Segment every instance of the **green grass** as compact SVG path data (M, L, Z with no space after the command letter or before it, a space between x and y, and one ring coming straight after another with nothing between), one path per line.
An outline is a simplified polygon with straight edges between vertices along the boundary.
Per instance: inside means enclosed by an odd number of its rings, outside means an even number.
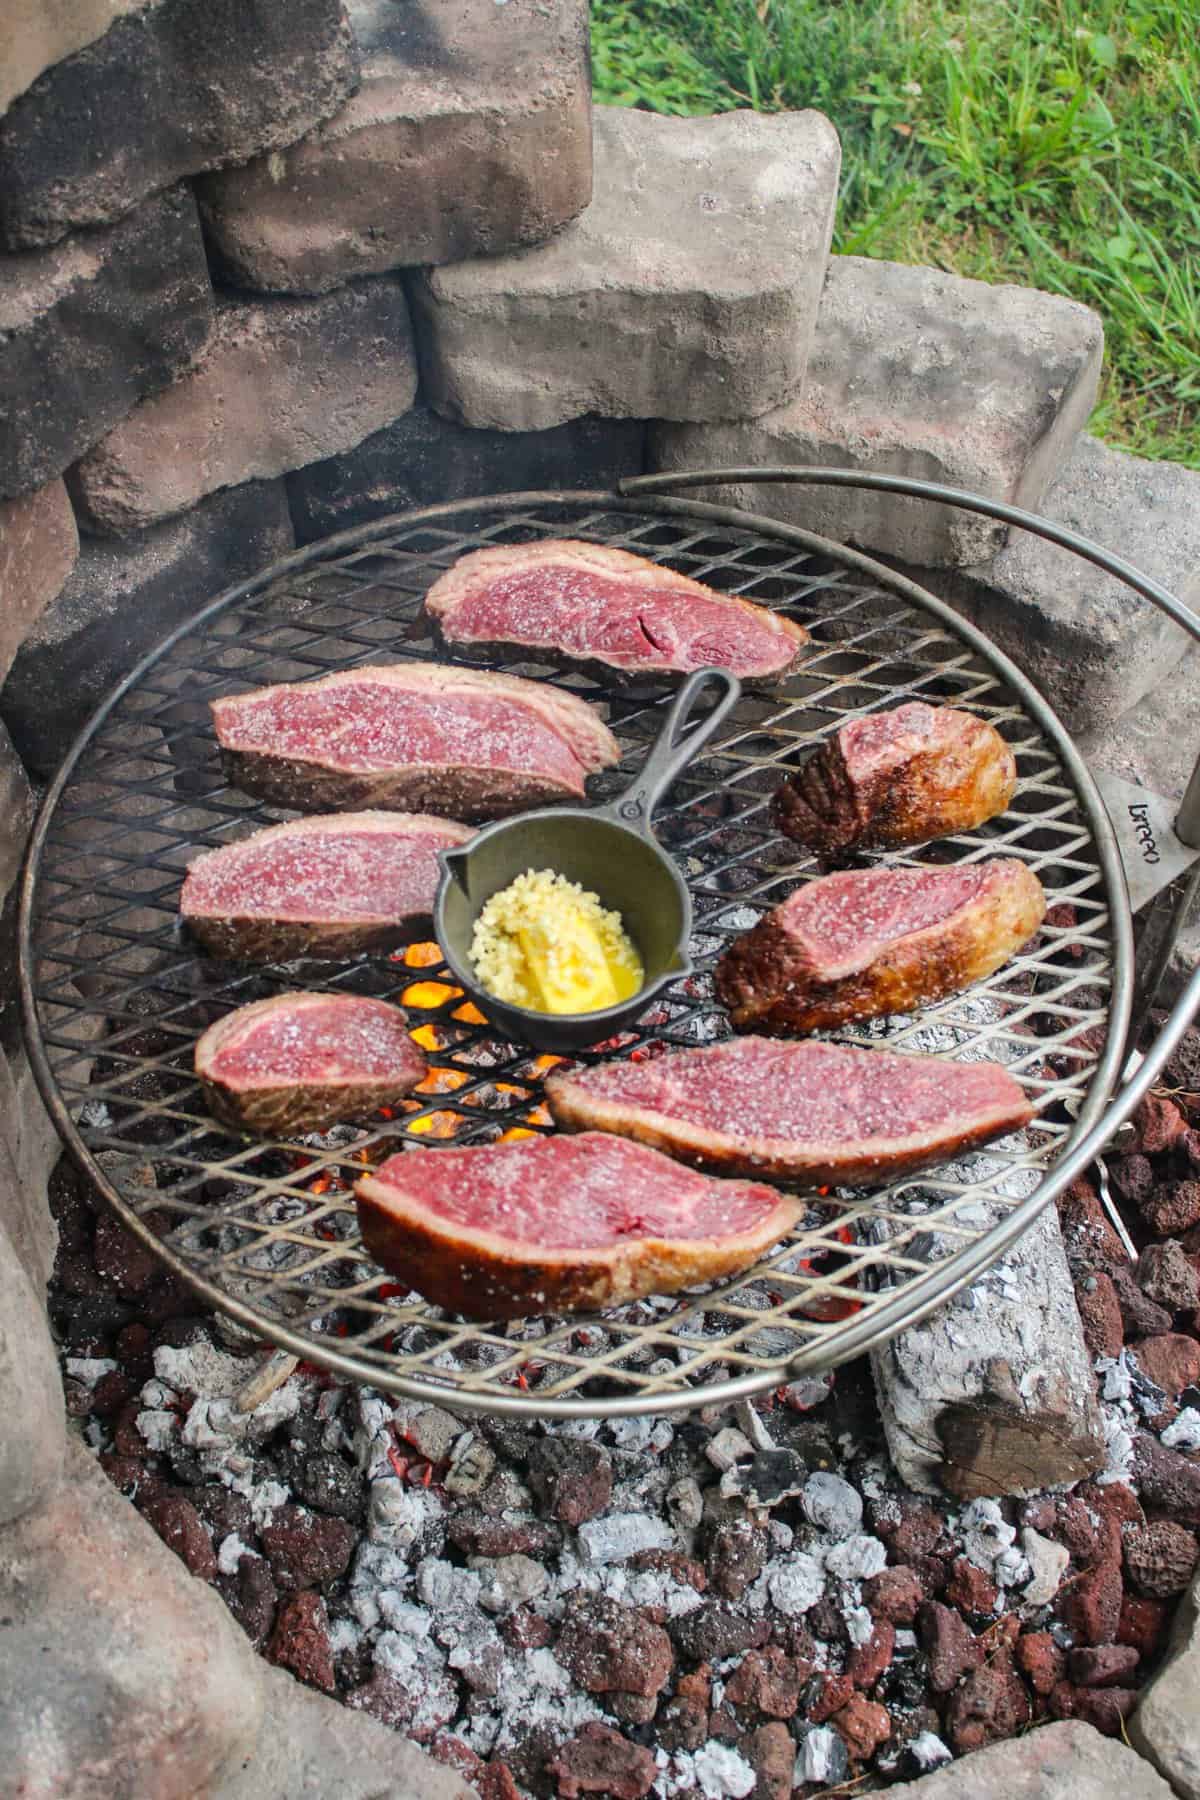
M1092 428L1115 445L1200 468L1200 0L981 0L970 10L933 0L593 0L593 56L596 99L676 114L818 106L842 134L843 171L835 249L1044 288L1089 303L1103 316L1107 338L1106 375Z

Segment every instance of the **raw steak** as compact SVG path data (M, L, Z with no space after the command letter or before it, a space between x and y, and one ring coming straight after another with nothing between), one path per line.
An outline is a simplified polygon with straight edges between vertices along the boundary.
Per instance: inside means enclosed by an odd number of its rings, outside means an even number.
M512 677L440 665L402 664L343 671L311 682L270 687L214 701L212 711L227 780L244 791L298 810L392 806L476 821L583 796L586 775L619 761L620 749L597 713L581 700L554 687Z
M363 1117L400 1100L426 1075L426 1058L408 1034L406 1015L400 1008L362 996L298 992L243 1006L218 1021L203 1034L195 1048L195 1068L211 1110L219 1119L265 1136L325 1130L339 1121Z
M963 1063L815 1041L787 1044L760 1037L742 1037L713 1046L664 1054L648 1062L612 1061L550 1077L545 1090L554 1119L569 1129L613 1131L720 1173L785 1178L809 1185L880 1185L900 1174L944 1160L1027 1123L1034 1114L1021 1088L1003 1068L988 1062Z
M744 680L777 681L793 671L809 638L804 627L740 598L722 594L676 572L622 551L570 539L523 546L489 548L466 555L433 585L426 598L426 608L449 647L480 653L533 651L610 679L683 674L707 666L725 667Z
M729 947L715 969L716 989L737 1028L787 1033L815 1031L883 1014L907 1012L965 988L996 970L1036 932L1045 913L1045 894L1036 876L1020 860L1008 858L948 867L875 868L830 874L805 884Z
M394 1155L356 1185L359 1220L366 1248L376 1260L438 1305L466 1317L494 1319L595 1310L705 1282L745 1269L794 1226L800 1206L759 1183L721 1181L695 1173L653 1150L602 1132L475 1148L412 1151Z
M1016 768L1012 751L992 725L958 709L912 701L889 711L862 716L843 725L777 792L773 806L774 821L782 832L824 857L836 857L857 849L906 846L973 828L1008 808L1015 790Z
M214 955L261 961L284 961L303 955L339 957L426 940L432 935L432 911L440 875L437 852L470 839L471 829L447 820L407 813L365 812L314 817L268 828L198 858L188 869L181 893L180 912L202 945Z

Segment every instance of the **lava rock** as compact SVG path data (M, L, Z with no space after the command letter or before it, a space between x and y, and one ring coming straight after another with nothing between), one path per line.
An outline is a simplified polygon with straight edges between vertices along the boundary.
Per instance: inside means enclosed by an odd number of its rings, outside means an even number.
M803 1458L795 1451L786 1447L759 1451L741 1474L741 1489L761 1508L770 1511L786 1500L798 1496L809 1478L809 1470Z
M182 1494L171 1491L145 1500L139 1509L162 1539L185 1563L191 1573L205 1580L213 1580L219 1571L211 1539L194 1505Z
M698 1700L682 1695L677 1695L663 1703L658 1712L656 1734L660 1746L669 1752L696 1750L708 1739L708 1707Z
M915 1558L933 1555L945 1548L945 1527L943 1519L933 1508L922 1502L904 1501L901 1505L900 1519L891 1527L881 1521L876 1526L876 1534L887 1541L890 1555L894 1563L912 1565Z
M981 1616L994 1615L999 1602L999 1590L985 1572L964 1556L954 1559L944 1597L947 1604L955 1607L965 1614Z
M790 1800L796 1755L795 1746L786 1726L776 1721L761 1725L741 1739L738 1746L738 1753L749 1763L757 1778L749 1800Z
M602 1446L576 1438L554 1436L535 1440L529 1462L529 1480L534 1492L545 1504L554 1518L572 1530L605 1512L611 1501L613 1481L611 1458Z
M1127 1531L1124 1538L1125 1565L1132 1583L1141 1594L1151 1598L1164 1599L1185 1591L1200 1556L1200 1546L1194 1533L1179 1524L1166 1520L1157 1520L1147 1525Z
M303 1449L289 1458L289 1472L292 1485L300 1501L318 1511L355 1523L363 1520L366 1504L366 1485L363 1475L334 1452L311 1452Z
M1061 1605L1063 1619L1081 1645L1101 1645L1113 1642L1119 1622L1122 1594L1120 1566L1114 1561L1103 1561L1084 1571L1062 1596Z
M358 1534L349 1523L341 1519L308 1511L290 1503L280 1508L260 1530L260 1540L278 1586L285 1594L300 1589L323 1586L346 1572L358 1541Z
M229 1609L258 1651L263 1651L270 1637L277 1613L279 1593L267 1564L260 1556L248 1555L240 1558L235 1575L219 1575L216 1584Z
M640 1800L648 1793L658 1774L657 1764L649 1750L630 1742L618 1732L602 1724L591 1722L582 1726L575 1736L566 1742L545 1771L558 1782L557 1791L563 1800L577 1800L586 1794L601 1794L612 1800Z
M876 1620L867 1643L852 1648L846 1662L846 1672L857 1688L865 1690L871 1689L890 1664L895 1651L895 1627L887 1620Z
M1187 1129L1187 1122L1177 1106L1169 1099L1151 1092L1140 1103L1132 1118L1133 1142L1137 1150L1149 1156L1169 1150L1177 1143Z
M1056 1719L1079 1719L1104 1735L1112 1737L1124 1737L1124 1724L1139 1699L1139 1691L1114 1687L1102 1688L1087 1688L1061 1683L1050 1697L1050 1711Z
M929 1658L931 1688L936 1693L949 1693L965 1673L977 1666L982 1653L979 1643L959 1613L936 1601L923 1603L918 1614L918 1636Z
M805 1718L816 1724L824 1724L849 1703L855 1691L853 1682L848 1674L827 1672L820 1676L816 1690L803 1709Z
M638 1610L604 1598L587 1598L570 1605L555 1647L555 1654L585 1690L592 1693L623 1692L646 1696L656 1694L667 1682L674 1660L670 1637L663 1628L647 1621Z
M1160 1244L1150 1244L1142 1251L1137 1268L1137 1279L1144 1293L1172 1313L1193 1309L1200 1298L1200 1278L1180 1244L1172 1239Z
M1200 1180L1191 1179L1154 1188L1140 1202L1140 1211L1149 1229L1159 1236L1177 1236L1200 1223Z
M319 1593L309 1589L292 1595L279 1613L267 1652L270 1661L289 1670L302 1682L330 1694L336 1691L332 1649L329 1634L329 1623L325 1602Z
M1120 1308L1125 1337L1131 1340L1159 1335L1170 1331L1173 1315L1142 1291L1130 1270L1115 1267L1111 1272L1111 1278Z
M1109 1164L1110 1179L1120 1197L1141 1208L1154 1189L1157 1177L1153 1166L1147 1157L1139 1152L1128 1155L1112 1158Z
M1075 1294L1086 1343L1093 1357L1118 1357L1124 1340L1122 1313L1116 1290L1110 1276L1101 1269L1085 1276L1076 1283Z
M1014 1652L1016 1663L1023 1672L1036 1694L1047 1698L1066 1674L1066 1654L1048 1631L1024 1633L1017 1641Z
M725 1683L725 1699L736 1706L783 1721L789 1718L797 1711L804 1676L798 1663L777 1646L768 1646L764 1650L749 1650Z
M1106 1687L1118 1685L1135 1670L1139 1659L1136 1649L1122 1643L1096 1647L1082 1647L1071 1650L1068 1663L1071 1682L1080 1687Z
M531 1517L495 1518L478 1509L465 1509L451 1516L447 1526L447 1535L458 1548L469 1554L493 1558L514 1554L544 1556L558 1549L561 1535L554 1526Z
M553 1636L553 1628L548 1621L529 1607L521 1606L500 1621L499 1629L506 1642L516 1649L529 1650L543 1647L549 1643Z
M856 1692L850 1700L831 1720L831 1724L842 1738L852 1761L866 1761L891 1734L891 1716L885 1708L866 1699L864 1695Z
M1069 1261L1073 1269L1094 1270L1102 1267L1111 1271L1129 1262L1128 1254L1107 1216L1094 1189L1086 1177L1079 1177L1066 1188L1057 1203L1061 1230Z
M737 1600L762 1572L770 1548L767 1529L744 1514L720 1519L711 1533L706 1554L706 1570L715 1591L730 1600Z
M1128 1645L1137 1650L1140 1661L1151 1661L1163 1647L1172 1614L1172 1607L1165 1601L1125 1593L1116 1640L1119 1644Z
M764 1645L770 1637L771 1629L767 1621L743 1617L715 1599L706 1599L700 1607L669 1622L670 1634L680 1652L693 1662L715 1662Z
M996 1741L1016 1735L1029 1721L1031 1712L1029 1698L1009 1652L1002 1649L980 1667L968 1674L951 1696L947 1706L946 1720L950 1741L958 1754L963 1755Z
M912 1624L923 1601L928 1597L919 1574L910 1565L903 1564L888 1567L862 1584L863 1600L876 1617L904 1627Z
M1162 1390L1169 1400L1175 1400L1185 1388L1200 1381L1200 1344L1193 1338L1176 1333L1165 1333L1160 1335L1139 1340L1129 1347L1140 1369L1147 1378Z
M1186 1525L1200 1526L1200 1465L1179 1452L1163 1445L1151 1434L1143 1432L1135 1436L1133 1468L1144 1505L1168 1514Z

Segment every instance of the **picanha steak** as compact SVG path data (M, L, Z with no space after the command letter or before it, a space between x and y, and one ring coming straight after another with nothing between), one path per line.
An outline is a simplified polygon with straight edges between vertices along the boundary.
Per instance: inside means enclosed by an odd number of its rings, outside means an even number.
M973 828L1008 808L1017 783L1014 753L992 725L956 708L911 701L889 711L858 717L841 726L777 791L773 805L774 822L782 832L825 858L836 858L855 850L906 846Z
M794 1226L800 1205L759 1183L721 1181L688 1169L656 1151L607 1133L583 1133L474 1148L411 1151L394 1155L355 1185L362 1240L372 1257L435 1304L470 1318L495 1319L589 1311L714 1280L746 1268Z
M935 1056L906 1055L810 1040L793 1044L748 1035L709 1047L670 1052L646 1062L609 1061L576 1071L554 1073L545 1086L554 1120L571 1130L616 1132L718 1173L783 1178L810 1186L883 1184L895 1176L945 1160L1028 1123L1034 1113L1018 1083L1001 1067L991 1062L956 1063Z
M473 653L532 652L613 680L675 675L714 665L726 668L745 681L776 682L792 671L804 652L809 633L799 624L740 598L718 592L672 570L623 551L574 540L552 540L538 544L487 548L462 557L427 593L426 608L448 647Z
M339 1121L364 1117L403 1098L426 1075L426 1057L408 1034L408 1019L402 1009L371 998L347 994L297 992L246 1005L220 1019L203 1034L195 1047L195 1069L211 1111L223 1121L265 1136L325 1130Z
M1018 859L1002 858L945 867L896 868L883 866L829 874L807 883L730 945L715 968L716 990L738 1029L784 1033L817 1031L884 1014L906 1012L965 988L996 970L1034 934L1043 918L1047 901L1039 879Z
M299 956L340 957L428 939L432 934L432 912L440 875L437 852L467 841L471 828L431 816L380 811L318 816L269 827L199 857L188 869L180 899L181 913L198 940L213 955L259 961L285 961Z
M306 683L271 686L211 703L226 779L245 792L300 811L346 808L393 807L476 821L583 796L586 776L619 760L620 750L598 713L580 699L544 683L450 666L412 663L345 670Z

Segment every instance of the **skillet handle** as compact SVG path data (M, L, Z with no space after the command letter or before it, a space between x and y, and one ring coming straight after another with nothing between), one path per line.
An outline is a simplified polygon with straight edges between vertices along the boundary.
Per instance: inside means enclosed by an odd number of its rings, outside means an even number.
M669 786L702 748L735 705L741 694L741 682L727 670L711 667L692 672L684 682L638 776L622 796L603 810L636 829L648 832L653 812ZM690 715L706 690L716 691L716 702L703 718L689 726Z

